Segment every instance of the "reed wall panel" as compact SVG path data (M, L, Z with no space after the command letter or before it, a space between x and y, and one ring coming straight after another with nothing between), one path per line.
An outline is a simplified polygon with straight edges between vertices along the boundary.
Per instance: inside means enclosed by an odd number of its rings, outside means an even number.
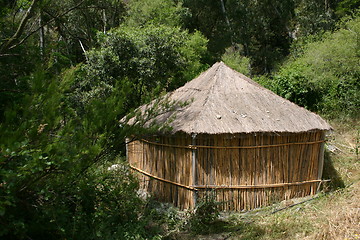
M223 134L219 135L199 134L195 138L196 152L196 161L195 170L196 176L192 176L192 153L193 149L189 147L192 143L191 136L184 134L178 134L166 136L157 136L147 137L146 141L138 140L129 143L127 149L129 164L154 176L187 186L192 186L195 177L197 186L204 186L198 189L197 194L199 198L210 192L216 192L216 200L222 203L222 210L247 210L271 204L275 202L296 197L301 197L315 193L319 183L314 182L298 185L289 185L280 187L262 188L225 188L231 186L241 186L248 185L252 186L285 183L293 183L306 181L317 180L319 173L319 162L321 162L323 145L324 135L323 131L315 131L293 134L241 134L231 135ZM160 181L139 173L141 187L153 194L159 201L171 202L183 209L194 207L193 191L167 182ZM252 146L277 145L281 146L257 147ZM310 143L308 144L292 144L294 143ZM214 191L214 186L218 187Z

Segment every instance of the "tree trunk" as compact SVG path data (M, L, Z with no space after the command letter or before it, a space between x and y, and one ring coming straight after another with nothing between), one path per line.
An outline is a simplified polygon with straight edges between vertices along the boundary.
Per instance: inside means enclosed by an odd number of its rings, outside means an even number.
M42 21L42 12L40 12L39 19L39 27L40 25L39 33L40 53L41 57L44 57L45 42L44 41L44 27Z

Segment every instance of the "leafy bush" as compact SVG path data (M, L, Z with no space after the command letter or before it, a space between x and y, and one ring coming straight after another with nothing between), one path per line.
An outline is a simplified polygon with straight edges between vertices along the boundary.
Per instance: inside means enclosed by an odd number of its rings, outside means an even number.
M296 51L296 58L290 60L283 65L278 73L268 79L269 82L265 84L273 91L290 100L313 111L318 111L332 118L339 117L359 117L360 99L360 67L359 63L360 55L360 46L358 36L360 33L360 17L357 16L352 19L344 22L340 29L332 33L330 32L324 34L321 40L306 43L301 49L300 53Z
M153 0L134 0L129 2L129 9L128 16L126 20L126 25L137 27L146 25L150 23L156 25L161 24L171 26L181 26L183 23L183 18L184 18L190 15L189 10L182 6L182 1Z
M105 98L115 90L114 88L118 87L117 91L124 93L122 99L126 100L124 107L131 108L136 107L145 101L151 99L154 95L157 96L164 90L172 90L180 86L198 74L204 67L200 60L206 49L206 40L201 34L196 32L191 34L176 27L147 25L143 27L129 27L123 26L108 33L99 35L99 40L101 48L92 50L88 54L89 63L85 66L87 74L82 80L77 83L79 93L81 96L80 101L86 103L89 99L100 98Z
M246 57L241 55L241 51L243 51L239 49L229 48L228 47L222 57L222 61L230 67L239 72L247 76L250 76L251 72L250 63L250 59Z
M191 34L176 27L158 25L139 28L122 26L105 34L99 34L99 43L102 48L90 50L87 55L88 62L65 70L60 74L54 74L51 69L37 68L30 74L23 77L22 81L26 86L26 90L14 101L9 101L1 108L4 112L0 126L0 203L0 238L13 239L47 239L51 238L84 239L113 239L152 238L151 233L145 231L146 219L142 218L142 203L136 195L137 185L131 174L124 170L114 174L98 170L108 162L112 162L124 154L124 137L140 129L119 126L119 120L140 104L148 100L155 94L177 87L197 74L203 66L201 56L206 49L206 39L198 33Z
M123 105L124 97L119 90L102 99L90 98L88 102L80 107L77 101L76 83L84 74L80 67L66 71L62 77L52 77L47 71L39 71L28 77L29 91L19 102L7 107L5 119L0 125L0 207L0 238L11 239L43 239L56 238L79 239L124 239L152 237L145 231L146 220L141 218L143 205L136 194L137 183L125 167L113 174L107 171L102 167L110 162L114 162L121 154L125 144L122 140L129 130L119 127L119 120L125 113Z
M272 80L272 90L279 95L284 97L289 100L299 105L311 110L316 111L317 109L317 105L321 99L321 90L317 88L317 86L306 78L299 69L295 68L290 69L292 70L287 69L283 69L279 74L274 76Z
M205 233L209 231L209 225L213 224L218 218L220 214L219 205L220 203L216 201L216 192L214 191L210 191L212 192L207 192L203 198L199 199L194 211L193 212L190 216L188 222L188 224L191 230L192 231L196 233Z
M26 238L39 239L57 238L80 239L111 239L128 238L136 236L145 238L147 234L144 230L145 222L140 219L142 202L136 194L138 184L125 165L121 164L121 168L114 171L108 171L97 166L80 175L75 175L63 170L51 170L54 165L50 159L43 161L48 157L39 158L39 164L29 168L24 165L19 165L16 173L10 174L8 163L3 167L2 176L4 181L1 190L2 199L0 203L2 227L0 231L0 236L9 239L22 239ZM19 163L26 160L24 155L21 159L19 155L12 160ZM42 162L49 163L44 170L40 164ZM25 174L25 169L30 172L30 176Z

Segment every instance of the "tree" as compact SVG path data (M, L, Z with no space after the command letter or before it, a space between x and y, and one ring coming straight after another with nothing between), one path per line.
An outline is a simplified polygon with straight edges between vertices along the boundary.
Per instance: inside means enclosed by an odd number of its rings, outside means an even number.
M259 74L269 73L289 52L291 40L289 33L292 31L291 21L294 13L294 6L293 1L289 0L284 1L228 1L227 3L230 21L233 25L235 42L243 46L243 55L250 58L252 61L252 69L254 73Z
M125 4L124 1L118 0L105 0L99 1L84 0L80 1L52 1L43 9L44 19L54 19L48 27L54 32L48 36L49 40L53 45L51 49L53 58L56 58L51 61L55 61L62 57L68 58L74 65L85 60L85 56L84 52L97 46L96 36L99 31L105 33L111 29L119 26L123 21L126 14ZM58 14L64 12L64 9L72 10L64 14Z
M145 230L146 220L142 218L142 203L136 194L137 184L122 159L125 136L142 130L136 127L132 128L120 125L119 120L131 112L134 108L167 90L175 88L194 76L205 67L201 62L201 58L206 50L206 39L199 33L190 34L178 27L148 24L140 28L122 25L120 28L98 33L98 47L86 52L87 62L68 68L54 68L51 63L44 66L36 65L35 70L22 74L22 82L27 84L16 102L10 100L4 106L3 120L0 125L1 134L0 139L0 221L2 226L0 236L8 239L43 238L101 239L106 238L146 238L153 233ZM107 166L116 162L121 166L117 176L107 170ZM20 44L16 49L21 49Z
M293 32L294 37L298 38L302 36L307 36L322 33L333 29L336 21L336 17L334 13L336 6L337 0L316 1L304 0L298 0L294 2L296 3L295 11L294 24L295 28Z
M181 1L176 3L176 1L160 0L131 0L128 5L129 10L126 19L126 24L133 27L140 26L148 25L149 24L156 25L160 24L175 27L183 27L184 21L189 15L190 13L187 8L183 7Z
M338 1L338 3L336 7L336 15L339 17L343 17L347 14L351 14L354 11L360 7L360 1L358 0L341 0L343 1Z
M279 71L268 84L270 88L279 94L293 101L314 111L319 111L331 118L350 117L356 118L359 117L360 97L360 83L359 78L360 74L359 59L360 47L358 37L360 30L360 17L356 15L353 19L345 21L341 27L336 31L324 34L321 40L309 42L302 46L301 51L297 50L295 57L290 59L287 63L283 65Z
M224 53L227 48L231 46L236 49L239 46L239 54L251 59L252 69L253 73L257 74L268 73L274 68L275 64L283 59L288 53L291 40L289 34L292 30L291 21L293 16L294 6L293 1L289 0L285 1L235 1L231 0L225 1L185 1L183 5L191 10L192 16L185 26L191 30L197 29L202 32L209 40L209 50L212 55L208 62L218 61Z
M133 108L159 94L165 90L172 90L180 86L198 74L205 67L201 63L201 58L206 51L206 40L198 33L191 34L181 30L177 27L147 25L141 28L123 26L108 33L100 35L100 42L101 48L96 50L90 51L87 56L89 60L86 68L88 74L84 82L78 84L82 97L81 102L88 102L87 97L96 98L101 98L107 96L118 83L127 93L127 109Z
M231 46L231 38L232 34L231 30L227 24L225 15L222 9L221 1L211 1L201 0L197 1L185 0L183 2L183 6L189 9L191 14L188 18L185 18L185 27L191 32L198 30L209 40L208 47L209 53L210 53L206 60L208 64L212 64L214 62L219 60L227 47ZM228 7L233 7L231 6L225 6Z
M59 75L64 68L72 67L85 60L85 52L90 49L96 46L96 35L98 31L106 32L111 28L116 27L122 22L125 14L125 2L118 0L90 1L91 0L68 1L42 1L35 0L31 1L1 1L3 7L0 13L0 79L0 120L2 120L4 111L8 106L22 98L23 94L29 91L29 84L27 76L40 66L40 68L47 67L49 72Z

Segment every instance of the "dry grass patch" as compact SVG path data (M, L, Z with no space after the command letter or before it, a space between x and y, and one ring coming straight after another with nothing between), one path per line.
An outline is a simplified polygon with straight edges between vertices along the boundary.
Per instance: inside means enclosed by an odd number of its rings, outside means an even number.
M315 221L316 229L319 229L309 238L312 239L360 239L360 181L351 186L347 189L342 190L335 193L324 201L322 206L317 213L318 217L317 221Z

